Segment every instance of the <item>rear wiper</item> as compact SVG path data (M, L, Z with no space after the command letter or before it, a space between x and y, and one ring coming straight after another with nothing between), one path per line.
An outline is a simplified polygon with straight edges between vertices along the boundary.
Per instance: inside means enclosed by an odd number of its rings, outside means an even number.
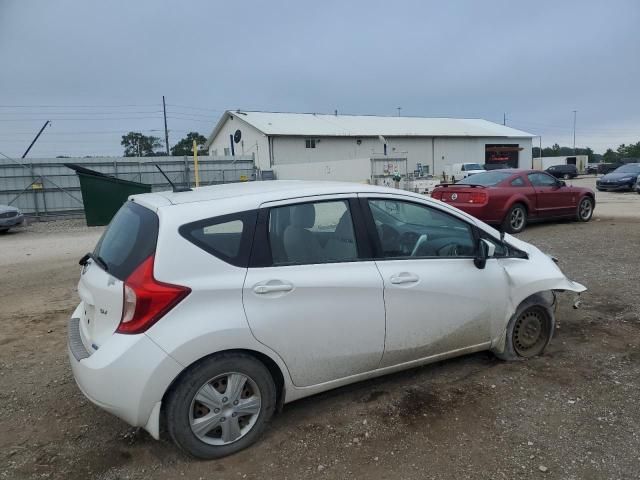
M93 260L96 263L104 269L102 270L108 271L108 266L107 264L101 256L95 255L91 252L89 252L86 254L80 259L79 264L83 266L86 265L89 259Z

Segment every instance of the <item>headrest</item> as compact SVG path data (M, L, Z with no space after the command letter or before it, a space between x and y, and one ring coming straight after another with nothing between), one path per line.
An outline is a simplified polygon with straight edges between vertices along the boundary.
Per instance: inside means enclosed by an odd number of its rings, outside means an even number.
M291 216L291 225L302 228L308 228L312 227L315 223L315 207L311 204L302 204L302 205L293 206Z

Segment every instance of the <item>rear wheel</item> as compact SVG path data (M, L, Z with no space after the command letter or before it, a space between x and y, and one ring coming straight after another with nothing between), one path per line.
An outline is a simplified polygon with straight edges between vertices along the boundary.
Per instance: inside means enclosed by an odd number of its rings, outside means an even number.
M551 339L555 322L551 306L541 295L534 295L522 303L510 321L507 327L504 352L495 352L497 357L506 360L521 360L539 355L543 352Z
M518 203L512 206L507 213L504 220L503 219L502 228L509 233L519 233L525 229L527 221L527 211L524 205Z
M594 208L594 204L593 200L589 197L584 197L580 202L577 209L577 219L582 222L588 222L592 217Z
M168 395L166 412L167 428L174 442L187 453L197 458L208 459L218 458L235 453L249 446L257 440L265 428L275 409L276 391L274 382L269 371L262 363L252 356L240 353L218 354L197 364L184 373Z

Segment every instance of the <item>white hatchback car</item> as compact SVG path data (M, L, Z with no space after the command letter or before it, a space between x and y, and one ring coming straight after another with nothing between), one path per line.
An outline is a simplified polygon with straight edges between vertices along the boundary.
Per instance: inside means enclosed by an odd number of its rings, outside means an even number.
M418 194L361 184L312 182L272 181L206 187L187 192L150 193L131 197L113 219L93 252L85 255L78 290L81 300L69 323L69 357L78 386L91 401L135 426L142 426L157 440L163 424L177 445L198 458L216 458L245 448L259 437L276 409L284 403L357 381L480 350L491 350L504 360L540 355L554 333L553 291L583 292L586 288L567 279L549 256L510 235L502 238L496 230L457 209Z

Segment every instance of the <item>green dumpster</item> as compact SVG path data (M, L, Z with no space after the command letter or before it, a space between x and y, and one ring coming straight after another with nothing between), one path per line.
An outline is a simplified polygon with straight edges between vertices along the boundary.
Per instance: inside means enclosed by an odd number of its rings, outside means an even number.
M126 200L131 195L151 192L151 185L119 179L75 164L66 163L65 166L75 171L79 178L87 226L98 226L107 225Z

